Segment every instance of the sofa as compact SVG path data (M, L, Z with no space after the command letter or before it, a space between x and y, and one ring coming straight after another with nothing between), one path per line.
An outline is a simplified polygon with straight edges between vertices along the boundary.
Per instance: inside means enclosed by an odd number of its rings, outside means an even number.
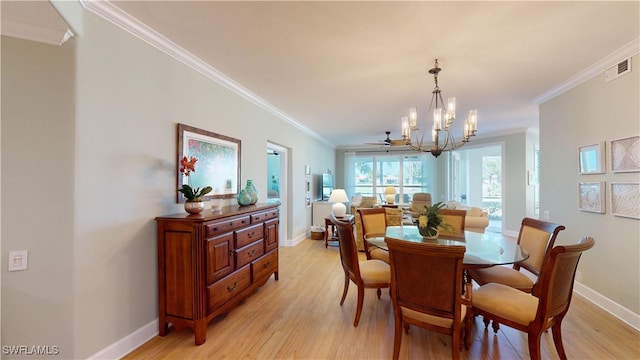
M465 230L473 231L480 233L484 233L486 228L489 224L488 213L480 208L476 207L467 206L459 202L455 201L449 201L445 203L445 208L450 209L462 210L466 210L467 214L465 218Z

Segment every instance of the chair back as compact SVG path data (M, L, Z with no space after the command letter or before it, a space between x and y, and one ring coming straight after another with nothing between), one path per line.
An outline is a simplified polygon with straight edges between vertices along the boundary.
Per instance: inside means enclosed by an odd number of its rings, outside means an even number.
M439 234L447 236L464 237L466 210L442 209L439 211L442 216L445 224L448 224L451 228L439 227Z
M523 249L529 253L529 259L515 265L514 269L524 268L537 276L539 275L545 259L547 252L552 249L559 231L566 229L563 225L552 223L530 218L524 218L522 221L518 239L518 243Z
M419 213L423 211L424 210L424 206L430 206L432 205L431 194L429 193L414 193L412 198L411 205L411 211L415 213Z
M427 314L452 319L460 319L463 280L463 259L465 251L465 246L449 246L427 243L419 243L390 238L384 238L389 250L391 274L391 294L395 312L402 307Z
M361 219L363 230L363 234L366 239L368 234L380 234L384 236L386 229L387 224L386 219L386 211L384 207L377 208L363 208L358 210Z
M338 237L339 247L342 266L349 274L350 278L355 279L361 279L358 256L358 253L354 236L353 226L348 222L339 221L331 212L330 216L330 220L335 227Z
M566 313L570 305L575 275L578 263L583 252L593 247L595 243L594 239L590 237L583 237L577 244L573 245L556 246L550 252L548 259L545 263L540 275L540 279L534 287L532 294L540 299L539 302L536 320L543 324L550 318Z

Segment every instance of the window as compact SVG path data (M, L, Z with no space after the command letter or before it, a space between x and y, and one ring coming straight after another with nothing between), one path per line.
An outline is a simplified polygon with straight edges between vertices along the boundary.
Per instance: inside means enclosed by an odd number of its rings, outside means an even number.
M376 196L381 203L384 199L384 191L386 187L393 186L396 192L396 203L409 203L413 194L417 192L431 192L433 188L433 173L434 161L432 157L423 154L411 155L367 154L351 153L345 153L345 175L346 187L348 195Z

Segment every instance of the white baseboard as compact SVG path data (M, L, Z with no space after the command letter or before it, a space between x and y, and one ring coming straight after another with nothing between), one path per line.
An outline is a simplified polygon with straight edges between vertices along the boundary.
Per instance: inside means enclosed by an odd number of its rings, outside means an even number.
M603 295L586 286L581 283L576 281L574 284L574 291L578 294L584 297L591 302L637 330L640 331L640 315L635 313L619 304L609 299Z
M156 319L136 330L132 333L122 338L116 342L88 357L88 359L119 359L123 357L140 346L159 334L158 319Z
M310 237L310 232L306 232L305 230L305 232L300 234L293 239L287 239L286 244L286 246L294 246L298 244L309 237Z

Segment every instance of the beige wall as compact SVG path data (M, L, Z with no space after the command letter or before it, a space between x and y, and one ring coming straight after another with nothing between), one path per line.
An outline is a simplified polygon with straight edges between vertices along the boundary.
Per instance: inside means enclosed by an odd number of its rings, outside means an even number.
M640 314L640 274L639 270L640 256L640 220L619 217L611 215L609 187L610 182L630 181L640 182L640 173L612 173L610 169L609 146L611 140L640 134L640 71L638 67L640 57L636 55L632 58L633 71L606 84L603 73L539 106L540 108L541 188L541 211L547 210L551 211L551 218L567 227L558 240L559 244L575 242L585 235L592 235L596 242L595 247L583 255L578 268L582 273L582 281L585 285L636 314ZM605 181L607 186L606 195L606 214L601 214L579 211L577 207L577 182ZM605 174L585 175L578 174L577 147L602 142L607 141L607 170Z
M74 54L71 47L65 48L2 37L1 55L2 59L1 143L2 153L2 246L1 257L7 259L10 250L28 250L28 271L8 272L6 267L2 267L2 345L55 345L66 350L73 348L72 328L73 312L72 281L73 273L74 160L74 133L73 110L74 90ZM93 192L83 197L86 201L91 201ZM51 357L68 358L71 353Z
M2 274L2 345L57 345L61 347L61 358L86 358L157 319L156 238L154 216L185 211L175 202L176 150L176 123L180 122L242 140L241 184L252 178L262 198L266 200L267 178L267 141L289 148L289 193L287 238L303 237L311 222L311 209L304 206L304 166L314 169L334 169L334 149L321 142L120 29L84 10L76 3L62 4L62 14L78 35L60 48L21 40L2 38L2 258L11 250L29 250L29 270Z

